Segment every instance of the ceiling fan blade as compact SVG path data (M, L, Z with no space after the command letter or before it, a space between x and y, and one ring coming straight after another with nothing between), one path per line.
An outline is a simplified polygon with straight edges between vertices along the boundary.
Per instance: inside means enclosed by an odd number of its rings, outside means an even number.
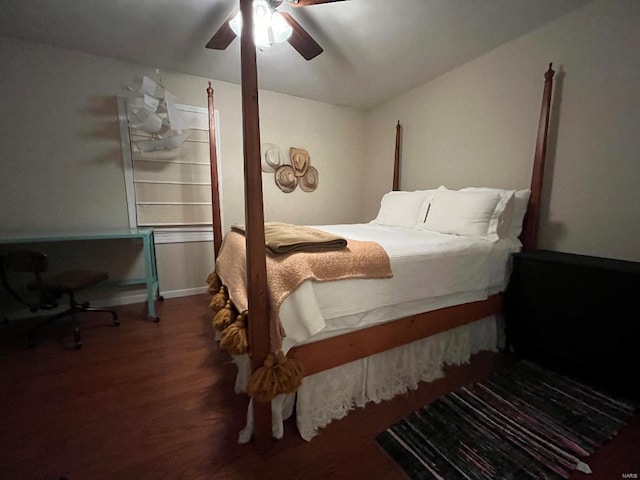
M332 3L342 1L346 1L344 0L295 0L290 2L289 2L291 6L295 7L299 7L315 5L319 4Z
M226 49L231 42L235 39L236 35L230 27L229 23L236 13L234 11L225 21L218 30L208 42L206 45L206 48L213 49L222 50Z
M299 52L306 60L310 60L314 58L318 55L323 52L323 49L309 34L291 15L285 12L281 12L281 14L293 29L292 33L288 40L291 46Z

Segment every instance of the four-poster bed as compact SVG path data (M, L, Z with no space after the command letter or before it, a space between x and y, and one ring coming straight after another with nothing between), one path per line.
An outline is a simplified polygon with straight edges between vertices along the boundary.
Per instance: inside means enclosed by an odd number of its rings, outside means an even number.
M433 335L475 322L500 312L502 303L499 292L492 291L482 299L416 313L347 333L293 346L284 356L274 351L270 326L273 314L270 305L270 295L267 280L267 267L260 159L259 117L255 49L250 35L242 35L241 40L242 96L244 142L245 192L246 284L246 311L234 312L227 307L231 315L241 314L236 322L226 321L223 327L236 332L246 328L246 339L241 341L234 337L234 342L241 344L241 351L248 350L252 378L269 376L276 370L291 376L309 376L361 359L367 358ZM553 71L550 65L546 75L527 213L525 217L521 239L525 249L535 248L550 109ZM271 401L264 401L264 396L255 394L248 414L254 425L248 434L252 433L259 448L267 447L272 438L272 414ZM393 182L393 190L399 190L401 128L399 121L396 127L396 141ZM213 217L214 227L221 224L217 189L212 194ZM247 25L251 25L251 1L241 1L241 9ZM275 393L294 392L300 384L299 379ZM211 160L212 188L217 185L216 161ZM213 118L210 113L211 152L215 152ZM217 260L220 253L220 238L214 240L214 250ZM213 112L213 92L209 87L209 109ZM211 293L218 292L219 284L211 287ZM268 377L275 384L281 381ZM218 281L210 277L211 285Z

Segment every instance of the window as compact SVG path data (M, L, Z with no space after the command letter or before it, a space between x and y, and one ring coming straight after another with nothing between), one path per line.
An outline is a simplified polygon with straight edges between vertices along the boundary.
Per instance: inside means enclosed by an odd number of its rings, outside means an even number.
M156 243L173 243L195 241L209 241L213 240L212 227L208 112L205 108L176 104L177 110L190 130L187 139L176 148L152 151L143 151L142 145L152 137L149 133L130 127L127 118L127 97L117 96L129 221L130 227L154 227ZM218 110L214 114L216 129L216 143L219 173L221 171L220 158Z

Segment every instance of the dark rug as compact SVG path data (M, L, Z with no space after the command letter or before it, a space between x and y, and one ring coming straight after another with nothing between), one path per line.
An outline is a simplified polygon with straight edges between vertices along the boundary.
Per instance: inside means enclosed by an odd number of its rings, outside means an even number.
M415 412L378 435L376 441L405 472L412 479L566 479L575 468L589 473L589 467L584 461L595 449L617 434L634 413L636 406L631 401L613 397L576 380L544 369L527 361L521 361L510 368L493 375L486 380L450 393Z

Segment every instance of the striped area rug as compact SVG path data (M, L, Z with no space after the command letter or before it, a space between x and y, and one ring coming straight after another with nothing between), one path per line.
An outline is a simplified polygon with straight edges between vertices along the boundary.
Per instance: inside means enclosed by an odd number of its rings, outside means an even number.
M527 361L521 361L509 369L495 374L484 381L448 394L415 412L378 435L376 441L406 473L412 479L566 479L574 469L590 472L585 458L619 431L634 413L636 406L631 402L620 398L616 399L575 380L543 369Z

